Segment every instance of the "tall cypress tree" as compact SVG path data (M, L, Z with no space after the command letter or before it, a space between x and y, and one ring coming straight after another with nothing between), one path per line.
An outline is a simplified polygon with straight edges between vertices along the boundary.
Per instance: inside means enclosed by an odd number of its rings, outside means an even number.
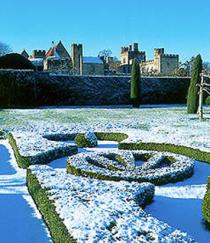
M132 74L130 90L130 96L132 103L133 107L139 108L138 107L140 106L141 94L141 80L140 67L138 61L135 59L134 58L132 65Z
M193 62L192 68L192 72L190 84L188 91L187 100L187 112L193 114L197 113L198 107L198 95L199 87L197 86L195 86L201 82L201 77L200 75L202 71L202 59L200 54L198 55L197 55Z

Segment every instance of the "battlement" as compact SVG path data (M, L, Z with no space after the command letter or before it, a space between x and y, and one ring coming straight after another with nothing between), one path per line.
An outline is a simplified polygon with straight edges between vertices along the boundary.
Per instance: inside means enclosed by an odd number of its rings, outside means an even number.
M161 54L161 57L174 58L179 58L179 55L177 54Z
M129 51L134 52L139 52L139 50L138 43L133 43L131 46L131 44L127 47L121 47L121 54Z
M46 51L44 50L33 50L32 54L32 58L44 58L46 54Z
M76 50L82 49L83 45L81 44L79 44L73 43L71 46L72 49L78 49Z

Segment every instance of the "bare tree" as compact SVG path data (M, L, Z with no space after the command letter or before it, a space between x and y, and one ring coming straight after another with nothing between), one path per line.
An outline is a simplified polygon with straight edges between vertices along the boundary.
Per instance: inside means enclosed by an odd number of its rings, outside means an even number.
M12 52L12 50L10 46L2 42L0 42L0 56L3 56L7 54Z
M98 57L103 58L105 60L107 59L105 58L111 57L112 53L113 52L109 49L105 49L101 51L100 51L98 55Z

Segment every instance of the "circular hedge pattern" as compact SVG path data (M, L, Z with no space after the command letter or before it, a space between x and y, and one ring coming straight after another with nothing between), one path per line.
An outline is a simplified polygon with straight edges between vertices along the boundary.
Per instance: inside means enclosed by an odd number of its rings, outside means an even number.
M67 168L67 172L75 175L86 176L104 180L111 180L118 181L123 180L130 181L145 182L149 182L153 183L157 185L170 183L180 181L192 176L194 169L194 164L193 160L187 157L180 155L176 155L171 153L140 151L136 152L132 151L119 151L118 153L108 152L102 152L80 153L76 155L72 156L68 159Z

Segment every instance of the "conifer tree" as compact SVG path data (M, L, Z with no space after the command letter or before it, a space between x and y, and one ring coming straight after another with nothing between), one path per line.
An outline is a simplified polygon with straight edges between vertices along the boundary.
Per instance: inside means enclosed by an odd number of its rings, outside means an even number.
M191 79L190 84L188 91L187 100L187 112L193 114L197 113L198 107L198 95L199 87L196 85L199 84L201 81L201 77L200 75L202 71L202 59L200 54L198 55L197 55L193 62L192 69Z
M140 106L141 94L141 80L140 67L138 61L135 59L134 58L132 65L132 74L130 90L130 96L133 107L138 108Z

